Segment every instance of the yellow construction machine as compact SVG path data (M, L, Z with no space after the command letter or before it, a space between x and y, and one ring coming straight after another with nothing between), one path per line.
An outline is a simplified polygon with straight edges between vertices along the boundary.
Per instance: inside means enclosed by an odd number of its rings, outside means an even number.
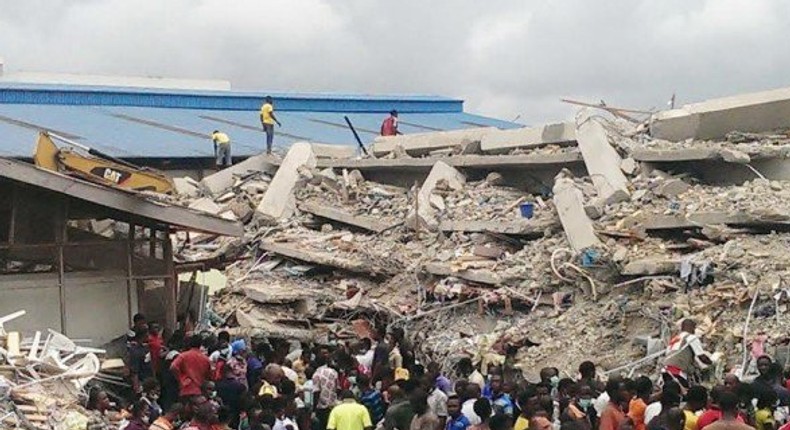
M151 191L161 193L172 193L175 188L172 180L165 173L152 169L138 166L108 155L50 132L40 132L38 138L34 158L35 164L42 168L78 177L104 185L139 191ZM58 148L53 139L66 145Z

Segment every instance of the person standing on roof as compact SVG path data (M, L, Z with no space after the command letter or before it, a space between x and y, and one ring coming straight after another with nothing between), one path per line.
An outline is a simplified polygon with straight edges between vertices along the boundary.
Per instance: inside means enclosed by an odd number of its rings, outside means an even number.
M260 117L263 130L266 134L266 146L267 148L266 153L271 155L274 136L274 126L275 122L281 128L281 124L274 114L274 106L272 96L266 96L260 112Z
M382 136L394 136L399 134L403 134L398 131L398 114L397 110L392 110L389 115L382 123L380 132Z
M217 169L221 169L223 167L229 167L232 165L231 156L231 146L230 139L228 135L218 130L214 130L211 136L213 142Z

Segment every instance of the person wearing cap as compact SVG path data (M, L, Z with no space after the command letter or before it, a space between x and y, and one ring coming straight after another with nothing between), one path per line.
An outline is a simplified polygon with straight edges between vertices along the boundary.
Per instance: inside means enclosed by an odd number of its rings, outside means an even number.
M381 136L394 136L399 134L403 134L398 131L398 114L397 110L392 110L389 115L382 123L380 132Z
M232 165L231 154L231 142L228 135L218 130L214 130L211 136L213 141L217 170L223 167L228 167Z
M266 153L271 155L274 136L274 126L275 122L280 128L282 126L280 122L276 117L274 111L274 104L271 96L266 96L260 111L260 118L263 130L266 134Z

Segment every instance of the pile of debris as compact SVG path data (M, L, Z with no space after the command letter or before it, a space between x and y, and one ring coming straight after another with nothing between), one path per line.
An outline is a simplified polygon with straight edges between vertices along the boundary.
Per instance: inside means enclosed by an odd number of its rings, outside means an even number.
M52 330L47 333L37 332L30 338L21 338L19 331L4 331L3 326L26 314L24 310L0 318L0 400L1 427L8 428L45 429L50 428L85 428L90 414L82 406L86 399L86 386L93 381L103 381L111 384L124 385L122 377L111 371L124 364L118 360L101 361L104 350L80 346L66 336Z
M184 200L192 206L244 221L248 233L242 239L220 241L210 237L178 237L176 249L182 262L222 257L230 285L212 300L224 322L246 333L328 341L360 334L359 320L405 326L426 359L450 363L459 350L472 353L480 363L501 363L508 350L526 372L549 364L572 373L581 361L592 357L605 369L651 367L657 362L643 359L650 347L666 341L674 323L683 316L697 319L711 349L724 353L728 369L740 365L740 355L755 333L766 332L777 345L786 340L787 324L778 316L787 310L790 263L784 258L790 227L789 189L783 167L790 136L774 125L742 131L722 129L719 137L667 139L676 116L641 123L604 107L617 115L610 119L582 112L575 122L515 130L473 129L376 139L370 151L377 159L318 161L309 144L295 144L276 169L238 165L220 172L226 187L200 188ZM536 176L551 172L555 183L537 193L521 177L532 165ZM383 184L365 178L380 165L401 176ZM734 185L729 167L745 167L747 178ZM763 173L750 164L754 159L773 162ZM566 158L533 158L546 153L576 154ZM731 115L749 115L748 108Z

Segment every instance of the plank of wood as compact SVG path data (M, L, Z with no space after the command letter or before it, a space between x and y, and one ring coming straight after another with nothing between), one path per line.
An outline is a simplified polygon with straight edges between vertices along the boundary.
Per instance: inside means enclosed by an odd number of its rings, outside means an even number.
M670 259L659 257L652 257L654 258L649 258L631 261L621 270L621 275L628 276L645 276L665 274L674 274L678 272L681 262L679 259Z

